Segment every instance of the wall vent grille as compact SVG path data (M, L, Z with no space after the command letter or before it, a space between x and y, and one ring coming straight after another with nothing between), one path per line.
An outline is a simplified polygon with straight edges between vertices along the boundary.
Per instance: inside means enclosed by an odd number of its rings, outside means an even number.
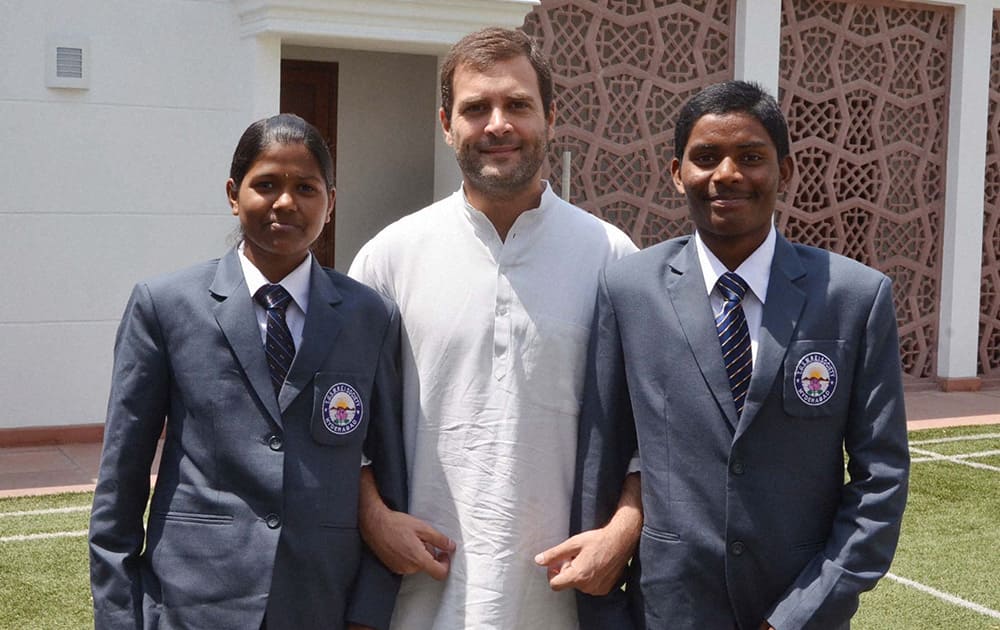
M63 47L61 46L56 48L56 76L60 78L68 78L83 79L83 49L74 47Z
M60 34L48 36L46 51L46 68L45 83L47 87L53 88L85 90L89 89L90 75L90 61L89 38L85 36Z

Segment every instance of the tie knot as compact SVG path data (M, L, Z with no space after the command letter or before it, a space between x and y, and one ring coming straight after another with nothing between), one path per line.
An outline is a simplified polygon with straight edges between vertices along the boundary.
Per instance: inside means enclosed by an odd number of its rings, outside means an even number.
M726 272L717 280L717 287L722 294L726 301L733 301L738 302L742 300L748 290L748 286L744 280L738 275L732 272Z
M254 298L260 305L269 310L277 308L283 311L291 299L291 295L279 284L265 284L255 293Z

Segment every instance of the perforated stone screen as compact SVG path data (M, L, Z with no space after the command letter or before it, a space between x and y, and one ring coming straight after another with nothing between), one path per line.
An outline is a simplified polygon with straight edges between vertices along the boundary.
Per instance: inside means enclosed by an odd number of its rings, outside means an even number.
M867 4L820 0L783 0L780 82L781 104L789 123L798 174L778 212L778 228L791 240L827 248L884 271L893 278L904 372L913 377L933 376L935 365L946 161L949 76L953 15L949 8L910 4Z
M1000 377L1000 11L994 12L991 57L990 88L985 199L984 242L980 326L979 369L982 374L992 377Z
M947 109L953 16L950 8L911 4L841 2L826 0L784 0L782 14L780 101L789 118L797 175L777 214L779 229L792 240L834 250L887 272L894 279L904 370L912 377L933 376L936 349L945 176ZM571 153L570 200L625 229L642 248L691 230L683 198L674 191L669 174L674 119L681 104L703 86L733 77L733 0L544 0L525 21L524 30L539 40L553 64L557 107L556 138L551 147L549 179L561 194L563 153ZM999 362L1000 328L994 305L984 329L992 331L992 362ZM995 256L990 287L999 286ZM991 240L999 238L994 214Z
M733 0L685 0L677 3L660 0L542 0L525 21L524 30L539 41L553 66L557 113L555 140L551 146L549 178L556 192L562 193L563 153L571 153L570 200L624 229L641 248L690 231L686 205L671 183L669 165L673 155L673 122L682 103L704 86L733 77Z

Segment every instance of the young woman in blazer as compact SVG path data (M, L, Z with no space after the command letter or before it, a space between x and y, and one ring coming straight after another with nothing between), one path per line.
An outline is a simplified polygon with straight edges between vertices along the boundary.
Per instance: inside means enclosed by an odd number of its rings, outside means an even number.
M218 259L136 285L118 331L103 453L89 532L95 628L386 628L399 581L366 550L356 527L361 462L371 465L385 499L405 510L406 484L399 419L398 314L394 305L366 287L317 263L308 249L331 217L335 197L332 160L320 133L300 118L286 113L253 123L237 144L226 189L232 212L240 221L243 242ZM274 290L280 284L281 304L267 303L263 294ZM160 436L164 436L159 469L151 470ZM150 472L158 475L150 500Z

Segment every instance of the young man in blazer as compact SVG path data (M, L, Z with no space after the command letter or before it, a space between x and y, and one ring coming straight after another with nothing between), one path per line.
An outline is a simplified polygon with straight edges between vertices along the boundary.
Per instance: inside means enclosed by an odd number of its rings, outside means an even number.
M579 439L577 486L573 506L574 532L602 525L613 511L632 451L638 446L642 462L643 531L626 587L604 598L579 595L581 628L794 630L848 628L861 591L870 589L890 567L906 498L909 465L897 333L890 280L881 273L828 251L788 243L773 227L774 203L794 173L786 123L774 99L756 85L734 81L709 87L684 105L675 129L675 157L671 166L675 187L687 197L696 234L664 242L609 266L601 279L590 350Z

